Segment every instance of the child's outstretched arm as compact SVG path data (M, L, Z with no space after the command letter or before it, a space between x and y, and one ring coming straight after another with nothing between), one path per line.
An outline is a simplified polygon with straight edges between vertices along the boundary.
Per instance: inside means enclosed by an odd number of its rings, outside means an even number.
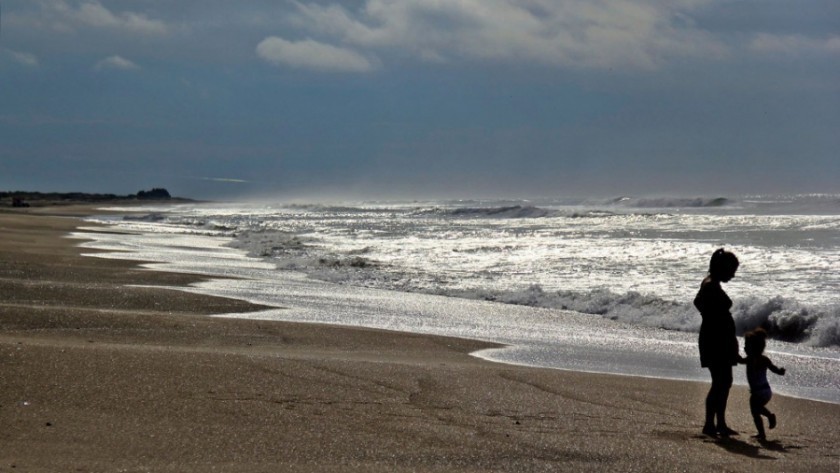
M765 357L766 362L769 369L774 373L778 375L785 375L786 371L786 369L775 366L772 362L772 361Z

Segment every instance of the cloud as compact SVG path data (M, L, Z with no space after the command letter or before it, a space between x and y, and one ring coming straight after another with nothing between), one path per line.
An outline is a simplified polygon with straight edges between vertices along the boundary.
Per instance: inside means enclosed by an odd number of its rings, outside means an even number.
M686 14L708 2L703 1L627 0L623 1L589 0L470 0L448 1L408 0L367 0L359 10L351 11L337 3L327 5L298 2L295 24L313 35L321 35L337 42L371 50L388 50L432 60L464 60L527 63L580 68L652 68L672 57L720 57L726 55L728 48L711 34L696 27Z
M57 30L77 30L85 27L125 31L137 34L158 36L166 34L168 29L164 21L148 18L145 14L130 12L114 13L97 1L88 1L81 3L78 7L74 7L62 0L53 0L49 5L48 10L53 18L53 28Z
M749 45L750 49L756 52L770 54L779 54L789 56L795 56L814 53L821 54L840 54L840 36L831 36L821 39L800 35L775 35L762 33L755 35Z
M349 49L334 46L309 39L295 42L276 37L268 37L258 44L256 52L259 57L268 62L275 65L283 65L294 68L333 72L368 72L374 69L373 63L361 54Z
M239 184L245 183L249 183L252 181L236 178L211 177L193 176L188 176L187 179L192 179L204 181L217 182Z
M32 67L36 67L40 65L40 61L35 55L28 53L15 51L11 50L7 50L13 59L17 62L24 65Z
M133 62L118 55L114 55L97 62L95 69L99 71L104 70L119 70L128 71L141 69L138 65Z

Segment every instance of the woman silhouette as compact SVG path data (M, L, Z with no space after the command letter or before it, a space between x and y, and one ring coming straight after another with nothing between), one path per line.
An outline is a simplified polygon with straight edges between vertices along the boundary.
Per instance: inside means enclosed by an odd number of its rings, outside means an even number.
M738 257L722 248L715 251L710 260L709 274L703 281L693 304L701 312L702 320L699 337L699 346L701 366L710 370L712 383L706 399L706 417L702 433L711 436L723 436L738 435L726 425L725 414L729 391L733 382L732 367L743 361L739 353L739 345L736 337L734 320L730 312L732 301L722 289L720 283L729 281L734 277L739 265Z

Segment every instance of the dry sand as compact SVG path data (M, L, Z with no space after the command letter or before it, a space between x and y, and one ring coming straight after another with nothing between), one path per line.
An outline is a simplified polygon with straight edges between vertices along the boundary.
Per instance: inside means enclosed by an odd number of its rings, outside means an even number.
M729 423L743 433L729 440L716 440L700 435L706 384L525 368L489 363L467 355L487 344L464 340L328 326L210 318L205 315L257 309L247 303L165 289L138 288L127 285L179 286L195 281L195 276L141 270L135 263L80 256L76 241L61 237L79 225L79 219L54 215L82 215L92 209L66 207L0 212L0 472L103 472L450 471L771 471L840 472L840 405L775 396L769 407L779 415L779 425L762 444L754 439L745 388L735 387L730 398Z

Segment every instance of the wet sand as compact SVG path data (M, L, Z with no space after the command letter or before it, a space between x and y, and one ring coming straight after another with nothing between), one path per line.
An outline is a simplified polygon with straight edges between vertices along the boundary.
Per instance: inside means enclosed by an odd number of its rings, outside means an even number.
M467 355L488 345L475 341L319 325L210 318L206 315L259 309L245 302L135 285L180 286L196 281L196 276L142 270L136 263L79 256L78 241L63 237L81 223L75 216L93 211L90 207L50 207L0 213L0 472L135 471L173 472L380 471L762 471L840 472L840 405L775 396L768 407L778 414L779 425L763 443L749 437L754 433L745 388L735 387L730 398L729 419L742 435L721 441L700 435L707 384L538 369L494 364Z

